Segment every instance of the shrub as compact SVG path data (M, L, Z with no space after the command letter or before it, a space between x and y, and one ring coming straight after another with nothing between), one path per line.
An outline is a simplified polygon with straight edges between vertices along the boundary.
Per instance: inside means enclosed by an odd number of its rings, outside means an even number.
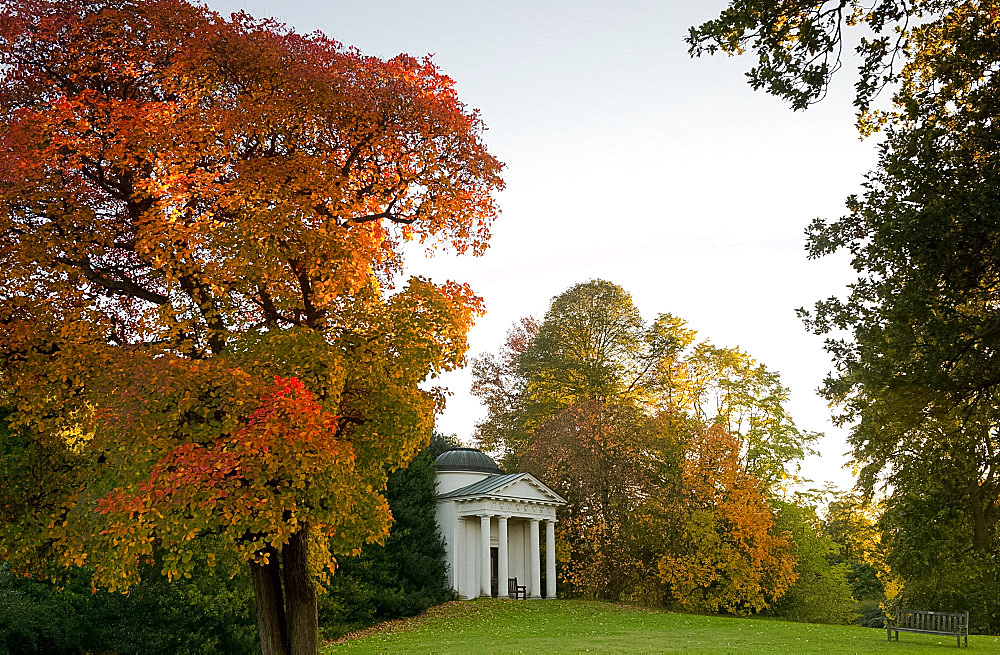
M324 638L335 638L347 632L386 620L416 615L430 607L453 598L453 593L446 586L446 573L444 561L444 546L437 528L435 491L436 473L433 463L438 454L457 444L452 438L435 435L430 445L418 454L407 468L396 471L389 475L386 494L394 519L390 534L383 546L372 544L366 545L359 556L342 558L326 593L319 597L320 623Z
M849 566L845 564L831 565L828 557L837 553L840 547L821 531L819 521L814 508L776 500L778 514L774 529L791 533L794 544L796 581L779 601L773 605L771 613L776 616L793 620L822 623L848 624L858 621L859 608L847 579Z
M0 564L0 655L39 653L53 654L107 651L122 655L140 655L214 653L233 655L257 652L256 625L248 579L243 575L230 580L220 576L196 575L191 578L170 583L152 568L146 571L142 582L125 595L100 591L91 593L89 570L79 569L69 572L61 586L13 575L6 566Z

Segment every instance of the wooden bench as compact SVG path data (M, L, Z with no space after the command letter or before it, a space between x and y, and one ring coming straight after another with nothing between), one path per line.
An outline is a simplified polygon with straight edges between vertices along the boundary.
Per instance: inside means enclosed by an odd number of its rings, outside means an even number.
M955 613L909 610L901 609L886 617L886 624L888 640L892 641L894 632L898 643L900 632L956 636L958 646L962 647L962 639L964 635L966 647L968 644L969 612Z
M526 585L517 585L517 578L510 578L508 581L508 596L513 599L526 599Z

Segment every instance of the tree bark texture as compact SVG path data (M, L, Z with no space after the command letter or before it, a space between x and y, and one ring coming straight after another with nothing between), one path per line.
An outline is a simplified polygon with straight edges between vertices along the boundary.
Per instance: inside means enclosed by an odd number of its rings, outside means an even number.
M308 569L308 525L303 525L301 529L293 535L283 549L283 568L286 597L286 612L291 655L318 655L318 621L317 596L313 580Z
M250 569L254 590L258 629L262 655L288 655L289 651L288 633L282 589L279 559L277 553L272 551L267 564L263 565L250 562Z

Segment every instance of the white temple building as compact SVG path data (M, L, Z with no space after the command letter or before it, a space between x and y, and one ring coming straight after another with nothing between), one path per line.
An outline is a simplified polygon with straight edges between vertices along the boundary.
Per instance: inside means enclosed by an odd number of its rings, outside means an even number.
M556 598L555 545L554 531L557 508L567 502L529 473L504 474L490 457L481 451L473 448L457 448L445 452L436 459L437 522L445 543L449 585L463 598L474 598L483 596L508 597L508 580L517 579L517 585L525 585L528 598ZM545 582L544 597L541 581L540 533L545 530Z

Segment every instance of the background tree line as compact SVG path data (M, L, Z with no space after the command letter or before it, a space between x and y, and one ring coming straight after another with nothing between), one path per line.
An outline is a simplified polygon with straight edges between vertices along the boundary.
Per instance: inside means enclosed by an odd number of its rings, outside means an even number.
M489 409L476 434L484 448L500 453L507 470L529 470L568 500L556 528L561 593L573 596L666 605L689 610L746 614L768 611L800 619L851 622L859 611L848 576L854 556L841 555L843 548L828 532L808 499L785 500L801 459L816 435L799 429L786 411L787 392L777 375L740 350L700 342L682 320L665 313L646 323L626 290L602 279L575 285L554 299L543 320L524 319L512 329L501 351L474 361L474 391Z
M811 311L800 310L810 330L823 335L835 365L821 392L840 410L836 419L850 427L854 458L860 470L859 486L866 496L886 495L879 525L894 602L921 609L970 611L974 629L1000 633L1000 359L1000 65L1000 4L994 0L779 0L735 0L717 17L689 31L691 54L750 54L758 59L749 73L750 84L786 99L798 110L820 100L841 64L846 45L856 38L858 127L862 135L880 134L878 166L868 174L861 192L847 199L847 214L835 220L815 219L807 229L808 254L812 257L849 252L858 277L845 296L819 301ZM875 97L887 90L890 101L875 105Z

